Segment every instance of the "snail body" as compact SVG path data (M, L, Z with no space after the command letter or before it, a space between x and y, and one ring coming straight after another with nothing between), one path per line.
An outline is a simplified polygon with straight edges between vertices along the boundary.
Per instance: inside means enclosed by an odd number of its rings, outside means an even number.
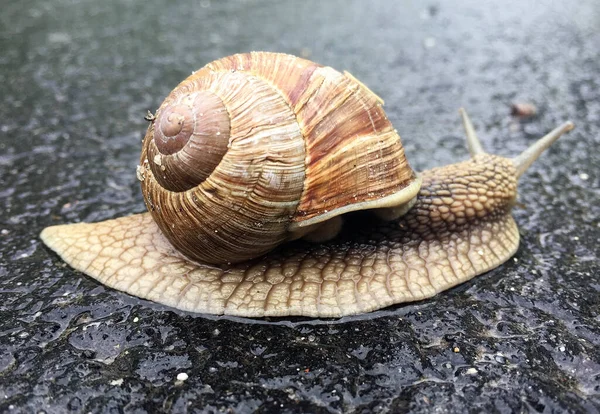
M565 122L515 159L510 159L484 153L465 112L461 111L472 159L416 174L406 160L399 136L383 112L381 100L353 76L289 55L258 52L222 58L200 69L174 89L150 120L137 173L149 212L98 223L84 223L47 227L41 234L42 240L72 266L116 289L188 311L256 317L289 315L336 316L365 312L398 303L426 298L500 265L514 254L519 244L519 232L510 212L515 201L518 178L549 144L574 126ZM358 210L376 211L364 223L341 225L341 215ZM321 242L292 241L303 237Z

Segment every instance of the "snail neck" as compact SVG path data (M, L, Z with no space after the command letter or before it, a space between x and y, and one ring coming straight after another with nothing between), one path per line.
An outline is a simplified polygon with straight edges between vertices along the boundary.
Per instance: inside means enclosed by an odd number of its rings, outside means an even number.
M481 220L494 219L503 214L509 214L517 196L517 172L511 160L499 156L487 154L477 154L470 160L425 171L422 173L423 183L414 206L399 221L400 226L411 229L415 235L425 239L439 236L463 229L472 223Z

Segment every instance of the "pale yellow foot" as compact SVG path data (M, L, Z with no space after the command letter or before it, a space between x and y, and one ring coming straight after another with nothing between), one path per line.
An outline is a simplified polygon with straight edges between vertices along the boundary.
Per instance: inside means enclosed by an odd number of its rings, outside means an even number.
M83 223L49 227L42 232L42 240L70 265L109 286L127 293L187 311L216 314L227 314L251 317L296 315L334 317L365 312L395 304L427 298L497 266L513 254L518 245L518 231L512 218L507 215L505 221L481 223L477 231L453 234L446 240L427 242L411 241L409 236L396 226L385 224L368 232L376 236L343 237L339 240L321 245L299 242L272 252L262 259L229 266L216 267L193 263L176 252L159 232L149 214L145 213L94 224ZM490 242L493 233L496 237Z

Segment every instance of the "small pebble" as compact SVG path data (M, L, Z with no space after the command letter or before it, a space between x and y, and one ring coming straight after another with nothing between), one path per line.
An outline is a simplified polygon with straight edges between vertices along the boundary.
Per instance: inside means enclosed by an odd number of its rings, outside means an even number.
M119 378L121 379L117 379L110 382L110 385L117 386L118 386L122 385L124 381L123 378Z
M589 175L586 173L581 173L579 176L581 180L587 181L589 179Z
M182 372L177 375L177 380L180 381L186 381L188 378L188 374Z
M458 347L454 347L453 350L453 352L457 353L460 352L460 348Z
M477 373L478 372L476 368L470 368L466 370L466 374L469 375L473 375Z
M511 106L511 115L525 118L534 116L537 112L536 106L530 103L513 103Z
M133 322L136 323L140 320L139 319L138 317L134 317Z

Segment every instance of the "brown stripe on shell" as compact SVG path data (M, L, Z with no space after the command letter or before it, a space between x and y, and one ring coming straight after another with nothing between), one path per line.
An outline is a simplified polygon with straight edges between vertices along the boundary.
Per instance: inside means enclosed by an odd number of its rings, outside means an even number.
M306 207L303 211L311 211L315 214L328 212L338 207L356 202L379 198L404 188L390 172L402 168L398 155L400 152L393 151L393 143L397 140L397 136L392 130L378 135L379 145L375 145L370 141L371 136L362 136L335 148L324 156L311 164L311 174L307 174L305 195L306 199L305 203ZM355 192L347 194L347 200L338 196L332 199L331 194L337 194L347 187L353 187ZM338 159L345 156L354 160L354 164L346 163L339 163ZM407 186L413 177L409 176L405 181ZM313 216L307 213L305 217L309 218ZM375 158L379 162L372 162ZM303 214L299 210L298 215Z
M238 54L223 58L210 63L205 67L209 70L220 71L242 71L259 77L277 87L289 104L293 107L299 95L307 88L310 81L311 74L316 70L322 66L314 62L291 55L279 53L261 52L252 52L250 53Z
M401 191L415 179L415 174L407 162L400 139L381 107L376 96L351 79L330 68L321 68L313 73L311 85L316 89L307 89L296 105L295 110L306 139L307 151L306 168L307 182L295 219L297 221L303 221L351 204L379 199Z
M298 222L316 218L324 213L356 203L372 201L403 191L416 177L406 159L400 139L387 118L376 96L357 82L335 70L291 55L263 52L253 52L231 56L206 65L209 70L232 70L253 73L270 83L281 93L295 113L302 133L306 140L306 174L307 180L294 220Z

